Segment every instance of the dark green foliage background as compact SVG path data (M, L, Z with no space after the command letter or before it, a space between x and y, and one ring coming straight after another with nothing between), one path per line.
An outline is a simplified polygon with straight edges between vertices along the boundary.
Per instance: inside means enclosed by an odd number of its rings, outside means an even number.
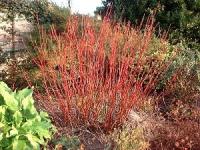
M111 6L113 18L120 21L129 21L133 24L139 24L145 14L146 18L148 15L157 12L155 17L156 21L162 29L167 30L169 29L170 36L170 40L172 44L176 44L181 42L185 43L187 47L191 48L193 50L200 50L200 0L103 0L103 7L97 7L95 13L105 15L110 5Z

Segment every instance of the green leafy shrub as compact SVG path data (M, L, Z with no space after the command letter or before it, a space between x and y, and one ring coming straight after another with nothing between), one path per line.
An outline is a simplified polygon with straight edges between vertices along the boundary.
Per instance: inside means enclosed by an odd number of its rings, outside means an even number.
M26 88L17 92L16 91L12 92L12 91L4 82L0 82L0 149L11 149L15 150L20 149L20 150L35 149L39 150L41 145L44 146L46 145L49 139L51 139L52 135L55 131L55 129L50 120L47 113L43 112L38 112L34 106L34 101L32 96L33 90Z
M179 47L181 49L180 53L177 56L175 60L171 65L168 72L172 75L167 81L165 86L164 93L164 98L160 99L160 107L163 109L160 109L164 114L166 117L170 117L170 119L177 120L179 120L191 118L191 115L197 111L193 108L198 104L198 99L200 83L200 64L199 66L200 58L200 54L197 49L195 52L188 48L183 43L175 46Z
M67 19L70 15L70 11L69 9L65 7L61 7L50 1L46 0L41 0L39 1L31 1L28 3L29 11L27 11L23 13L28 21L35 25L37 27L38 24L43 26L46 30L50 30L52 25L56 25L55 26L56 31L60 33L64 31L65 30L65 26Z

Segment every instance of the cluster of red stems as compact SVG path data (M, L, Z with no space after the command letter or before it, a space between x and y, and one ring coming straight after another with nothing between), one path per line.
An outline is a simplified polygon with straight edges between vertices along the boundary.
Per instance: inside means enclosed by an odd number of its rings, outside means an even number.
M149 63L147 55L149 50L149 45L153 37L154 31L154 19L150 17L145 24L141 33L141 26L133 28L128 24L114 24L107 18L97 25L90 18L85 18L81 20L75 17L71 17L66 24L66 30L62 35L58 35L53 28L51 34L51 39L46 38L45 34L41 34L42 43L38 49L38 55L34 60L40 70L42 81L43 91L36 92L37 98L45 103L48 110L52 110L51 115L54 116L56 112L53 107L62 112L62 121L67 124L74 125L84 125L98 127L102 128L108 131L120 126L127 120L129 113L137 102L143 100L151 93L160 77L166 69L166 63L161 63L154 65L154 63ZM49 39L51 42L51 46L49 46ZM165 51L164 47L161 51Z

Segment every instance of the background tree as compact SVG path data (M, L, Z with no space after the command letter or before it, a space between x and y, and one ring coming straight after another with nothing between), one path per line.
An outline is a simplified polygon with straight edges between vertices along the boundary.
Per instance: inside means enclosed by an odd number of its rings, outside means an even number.
M170 28L171 37L170 39L173 44L179 43L184 41L188 47L196 50L200 49L199 42L200 44L200 1L198 0L143 0L103 0L103 6L96 9L95 13L102 14L100 15L105 15L110 5L112 5L112 15L115 20L125 21L129 21L133 24L139 23L142 19L144 15L147 16L152 13L157 12L155 17L156 21L162 29L168 30L169 26Z
M37 24L41 25L47 29L47 30L49 29L51 25L55 25L56 29L58 32L62 32L64 29L64 28L67 18L70 14L70 9L65 7L61 7L53 3L48 0L39 0L41 1L36 0L32 0L28 5L28 9L27 10L24 14L27 20L33 24L35 25Z

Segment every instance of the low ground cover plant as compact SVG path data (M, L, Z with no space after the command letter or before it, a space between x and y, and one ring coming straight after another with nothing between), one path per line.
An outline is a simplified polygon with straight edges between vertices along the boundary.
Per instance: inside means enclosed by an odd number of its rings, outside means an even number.
M81 144L81 143L78 137L74 136L63 136L65 137L61 137L57 139L55 139L52 141L56 146L55 145L55 150L66 149L66 150L71 149L75 149L73 150L78 149L79 149L79 148Z
M134 127L134 128L129 125L130 126L122 126L124 127L120 130L114 130L114 132L110 135L110 139L113 140L114 149L123 150L144 150L149 148L149 144L147 140L146 138L145 140L144 132L142 128L140 127Z
M113 25L109 19L105 18L97 30L92 20L88 18L82 19L81 26L77 17L73 17L68 20L66 27L66 31L61 35L57 34L55 30L52 29L50 45L48 36L43 32L41 32L41 44L38 48L38 55L34 59L35 64L38 66L42 84L42 88L36 92L36 97L39 101L54 118L58 124L73 125L71 126L82 125L95 129L102 129L106 132L122 125L127 119L130 110L139 103L142 103L148 95L152 94L156 85L167 69L171 62L172 54L163 56L162 60L156 59L159 57L151 57L167 53L169 49L165 44L166 40L165 34L159 41L160 48L156 53L151 51L150 45L154 35L154 21L152 17L149 18L143 31L140 27L131 28L130 25L118 24Z
M40 112L37 111L34 105L34 101L32 95L33 91L27 88L19 91L12 91L4 82L0 82L0 149L8 149L19 150L17 149L23 150L32 149L36 150L46 146L48 141L52 138L52 136L55 131L55 127L52 125L47 113L42 111Z

